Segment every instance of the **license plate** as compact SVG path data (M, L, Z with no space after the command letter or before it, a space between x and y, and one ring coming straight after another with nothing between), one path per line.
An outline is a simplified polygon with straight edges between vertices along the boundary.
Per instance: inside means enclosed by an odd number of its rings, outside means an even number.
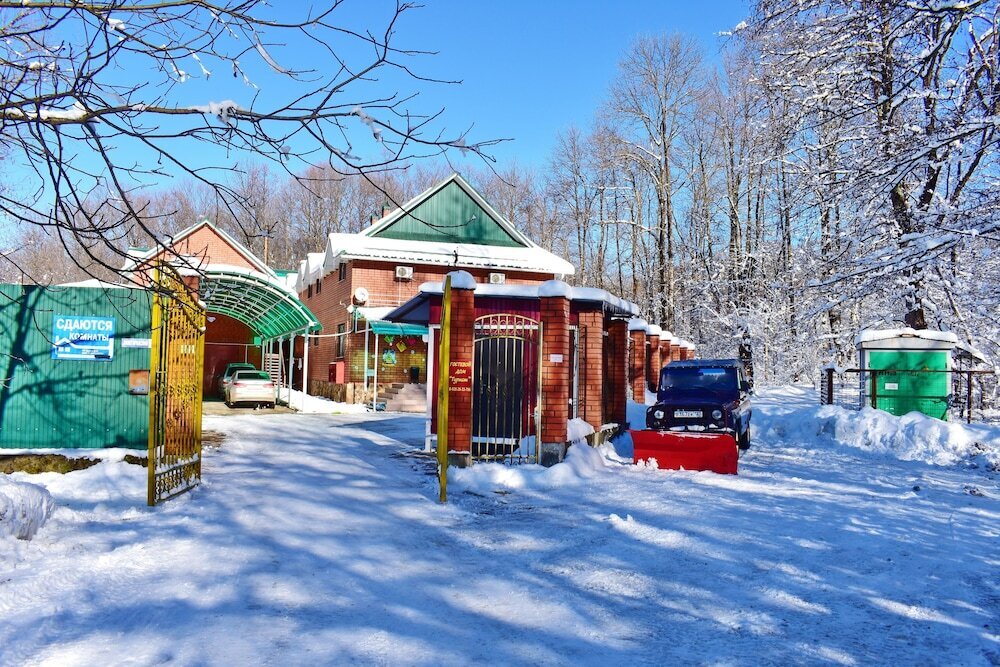
M675 418L700 418L704 415L701 410L675 410L674 415Z

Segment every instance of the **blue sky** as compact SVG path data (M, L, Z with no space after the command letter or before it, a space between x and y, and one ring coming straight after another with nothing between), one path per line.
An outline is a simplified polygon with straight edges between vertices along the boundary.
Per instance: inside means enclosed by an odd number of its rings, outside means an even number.
M427 113L444 108L443 122L450 138L472 126L468 140L512 139L490 150L501 168L516 162L523 167L544 168L559 132L573 125L586 129L606 96L618 62L635 37L645 34L681 32L702 42L707 59L717 59L723 41L716 33L733 27L747 16L746 0L714 0L700 5L682 0L632 0L627 2L516 0L489 2L481 0L423 0L424 6L406 13L397 26L398 45L438 53L407 61L420 75L462 82L454 85L403 81L390 73L386 81L346 96L351 106L359 99L355 94L379 96L392 91L421 93L411 106ZM259 90L247 86L231 75L231 66L205 56L203 60L214 72L210 78L201 77L196 61L179 63L193 75L186 83L175 85L168 95L167 104L200 105L227 99L262 110L299 94L251 53L241 58ZM361 29L382 29L395 3L370 0L347 0L334 14L338 24ZM253 157L203 143L178 144L172 139L171 152L190 165L212 164L226 169ZM330 61L321 61L322 50L301 40L273 48L273 54L285 66L315 68L316 77L332 74ZM124 62L114 72L119 84L164 80L164 74L149 70L147 62ZM150 164L150 155L134 143L109 138L106 143L119 163ZM38 186L15 155L9 166L7 183L33 197ZM99 168L85 145L76 142L81 166ZM271 6L278 17L290 7L305 8L298 0L284 0ZM178 182L158 177L145 182L155 187L175 187ZM338 54L355 54L356 44L334 44ZM246 48L230 40L228 48ZM165 164L168 173L180 171Z
M605 97L619 60L636 35L679 32L696 38L703 44L707 58L716 59L723 41L715 35L736 25L747 16L747 3L743 0L711 0L704 2L677 0L638 0L626 2L516 0L501 2L427 0L425 6L408 17L399 31L411 42L440 52L426 62L431 72L464 81L460 86L436 86L426 92L425 103L438 102L446 108L448 127L456 129L474 123L473 137L514 139L494 151L501 165L516 159L523 166L542 166L553 146L556 134L572 124L586 129Z

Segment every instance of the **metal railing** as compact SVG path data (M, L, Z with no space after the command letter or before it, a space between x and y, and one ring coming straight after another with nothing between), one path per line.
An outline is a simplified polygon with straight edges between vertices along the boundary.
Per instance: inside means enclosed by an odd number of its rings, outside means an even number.
M824 368L821 373L820 384L820 403L826 405L837 405L851 409L859 409L865 405L879 408L888 398L911 403L941 401L952 416L964 418L966 422L1000 422L1000 390L997 373L993 371L952 369L948 370L872 369L850 368L846 369ZM924 377L931 382L939 374L950 374L950 385L944 395L940 393L930 394L899 391L899 386L909 387L929 383L913 382L918 378Z

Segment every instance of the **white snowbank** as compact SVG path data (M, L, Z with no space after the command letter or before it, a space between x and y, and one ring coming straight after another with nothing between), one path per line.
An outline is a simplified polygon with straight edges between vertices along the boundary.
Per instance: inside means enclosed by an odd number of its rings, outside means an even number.
M280 387L279 392L279 401L284 402L291 408L300 412L310 414L330 414L363 413L368 410L368 404L357 404L338 402L322 397L306 395L297 390L291 390L291 397L289 401L289 391L287 387Z
M989 465L1000 465L1000 428L987 426L941 421L916 412L899 417L868 407L858 411L828 405L811 408L779 417L755 419L758 429L768 429L770 435L807 442L823 436L838 446L850 447L909 461L919 461L934 465L948 466L983 455Z
M46 521L54 508L54 502L48 490L35 484L10 480L4 475L0 475L0 537L12 536L24 540L30 540Z

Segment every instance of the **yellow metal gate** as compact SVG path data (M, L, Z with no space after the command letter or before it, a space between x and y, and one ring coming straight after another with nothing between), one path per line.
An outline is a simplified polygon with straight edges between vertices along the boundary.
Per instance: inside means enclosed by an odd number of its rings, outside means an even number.
M148 446L148 502L151 506L191 489L201 481L201 462L202 381L204 360L205 311L199 303L196 292L187 287L175 270L163 264L153 272L152 342L150 382L150 424Z

